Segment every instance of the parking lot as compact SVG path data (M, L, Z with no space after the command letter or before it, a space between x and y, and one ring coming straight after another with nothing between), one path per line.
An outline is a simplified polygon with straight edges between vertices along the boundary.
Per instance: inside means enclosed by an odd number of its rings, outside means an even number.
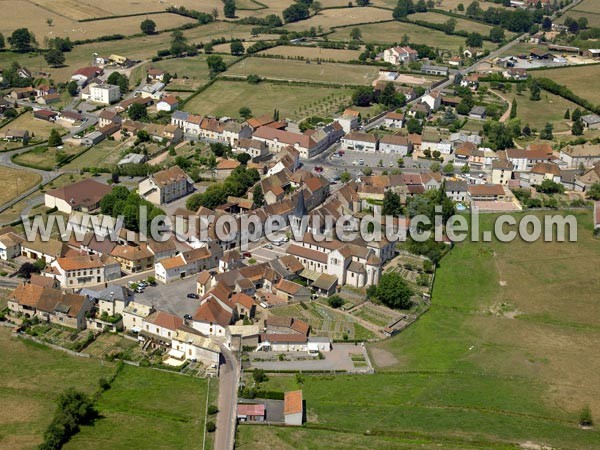
M201 303L198 299L187 298L187 293L196 293L196 282L197 276L193 275L183 280L168 284L159 283L155 286L148 286L143 293L136 293L134 301L145 305L152 306L158 310L165 311L177 316L182 317L186 314L193 315Z

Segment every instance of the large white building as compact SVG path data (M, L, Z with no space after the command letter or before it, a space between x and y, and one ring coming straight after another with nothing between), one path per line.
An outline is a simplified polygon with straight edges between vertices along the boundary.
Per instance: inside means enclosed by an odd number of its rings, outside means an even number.
M92 102L97 103L109 105L116 102L121 98L121 94L119 86L105 84L96 85L90 86L89 91L89 97L86 99Z

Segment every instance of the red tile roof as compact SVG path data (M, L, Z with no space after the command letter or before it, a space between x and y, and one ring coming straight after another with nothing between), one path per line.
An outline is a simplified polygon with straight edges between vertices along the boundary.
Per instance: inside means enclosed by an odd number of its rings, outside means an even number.
M295 391L285 392L284 397L284 415L295 414L303 412L303 403L302 390Z

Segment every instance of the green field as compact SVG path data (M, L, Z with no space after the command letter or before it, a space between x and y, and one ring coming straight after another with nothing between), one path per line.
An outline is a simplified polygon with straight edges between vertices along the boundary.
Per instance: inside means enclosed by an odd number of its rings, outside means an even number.
M57 152L63 152L67 155L74 155L79 153L84 150L84 147L65 145L63 149L59 150L56 148L42 146L33 149L14 156L12 159L13 162L20 165L36 168L36 169L49 171L54 169L57 164Z
M535 77L543 77L552 79L558 83L567 87L576 94L592 102L597 105L600 105L600 65L588 65L584 66L535 71L530 73Z
M132 80L142 79L149 68L156 68L164 70L173 76L178 76L170 82L169 87L176 88L180 85L194 83L197 88L200 83L210 80L208 66L206 62L207 55L201 54L195 57L177 58L170 59L146 64L137 68L132 76ZM221 55L227 64L237 58L228 55ZM180 86L186 88L185 86Z
M279 109L281 118L299 119L310 115L319 114L327 115L337 111L350 102L351 89L304 86L296 86L263 82L257 85L252 85L242 81L218 81L207 89L186 103L184 109L190 112L207 115L238 117L241 106L249 106L255 116L272 113L274 109ZM281 102L281 98L285 98L285 102Z
M0 433L0 448L32 448L41 443L44 430L51 420L55 409L54 399L68 387L72 386L91 394L97 389L99 377L109 377L114 370L114 364L105 363L101 365L99 361L72 357L65 354L31 342L12 337L9 328L0 327L0 347L2 355L2 364L0 364L0 422L2 426Z
M64 447L67 449L96 449L100 447L115 449L148 448L163 448L198 449L202 448L207 389L207 381L148 369L142 369L126 366L119 375L109 391L104 394L98 404L98 409L102 418L91 427L82 427L81 431ZM216 383L212 383L211 390L215 388Z
M455 18L456 22L456 30L458 31L477 32L484 36L488 36L492 27L488 25L478 22L466 19ZM414 21L423 21L436 24L445 24L451 17L446 15L434 12L427 12L425 13L417 13L409 16L409 20ZM512 34L513 33L508 33L507 37Z
M368 42L386 44L393 44L402 41L404 34L408 36L410 42L418 44L428 44L430 47L443 49L458 53L459 47L465 46L465 38L453 35L448 35L440 31L408 23L393 21L383 23L362 25L357 27L361 30L363 42ZM354 27L350 26L337 29L334 33L329 36L329 40L342 40L346 41L350 40L350 33ZM494 45L488 41L484 41L484 48L493 48Z
M330 448L330 438L339 443L339 448L434 448L478 449L515 448L526 442L558 448L583 449L596 448L600 438L599 430L581 430L577 424L580 409L589 404L596 418L600 413L600 403L596 383L600 360L591 357L600 343L600 303L597 295L600 279L597 269L600 252L598 241L593 239L590 212L575 214L579 222L579 241L575 243L460 243L443 259L437 273L430 310L413 325L395 337L369 346L370 355L378 370L378 374L359 376L305 376L301 386L295 377L271 377L264 388L283 390L302 388L307 407L308 428L300 430L272 430L266 436L253 429L240 428L240 442L266 442L266 448L291 448ZM481 229L489 229L493 215L482 218ZM365 443L365 435L376 435L374 443ZM326 433L310 426L328 429ZM384 438L394 439L391 445Z
M308 19L292 23L285 25L285 29L292 31L297 31L308 30L312 27L321 28L326 31L333 27L351 25L361 23L377 22L392 19L392 15L391 11L377 8L365 7L367 8L348 8L324 10Z
M148 369L125 366L109 390L103 394L97 406L101 416L93 426L85 426L64 448L103 448L201 448L207 389L207 384L205 380ZM100 377L108 378L115 370L115 364L100 360L73 357L38 344L12 337L8 328L0 327L0 346L3 362L0 366L0 403L3 407L0 413L0 448L33 448L41 443L44 430L50 422L55 410L55 398L68 387L74 387L90 394L96 391ZM216 383L211 388L211 402L215 399Z
M517 115L523 125L528 124L533 128L541 130L547 122L553 123L554 132L561 132L570 130L570 121L564 119L565 110L570 109L571 113L578 105L556 95L543 91L541 93L541 101L534 101L530 100L529 91L524 91L521 96L514 92L509 94L501 94L510 100L517 99Z
M329 63L318 64L314 61L310 63L305 61L285 60L266 58L247 58L229 68L227 73L231 75L241 75L256 74L269 79L303 81L352 85L368 85L378 77L378 67ZM314 49L314 57L318 58L318 50Z
M81 155L71 161L71 162L64 166L64 170L80 169L94 167L111 168L115 166L121 158L122 152L130 147L128 145L112 140L105 140L95 146L94 146Z

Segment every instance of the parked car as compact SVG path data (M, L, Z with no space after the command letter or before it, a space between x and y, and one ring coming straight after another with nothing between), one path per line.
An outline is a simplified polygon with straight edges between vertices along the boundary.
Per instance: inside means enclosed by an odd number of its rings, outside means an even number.
M253 255L249 252L245 252L244 251L243 256L247 258L251 258L252 256Z
M185 314L184 317L185 320L192 320L192 316L189 314Z
M194 293L188 293L187 296L187 298L198 299L200 298L198 294Z
M142 293L144 292L144 288L139 286L135 289L136 294L137 293Z
M365 162L364 159L360 159L358 162L359 165L362 166L366 163Z
M270 244L267 244L263 247L267 249L271 249L274 247Z
M318 173L324 172L323 171L323 167L319 166L315 166L314 171Z

